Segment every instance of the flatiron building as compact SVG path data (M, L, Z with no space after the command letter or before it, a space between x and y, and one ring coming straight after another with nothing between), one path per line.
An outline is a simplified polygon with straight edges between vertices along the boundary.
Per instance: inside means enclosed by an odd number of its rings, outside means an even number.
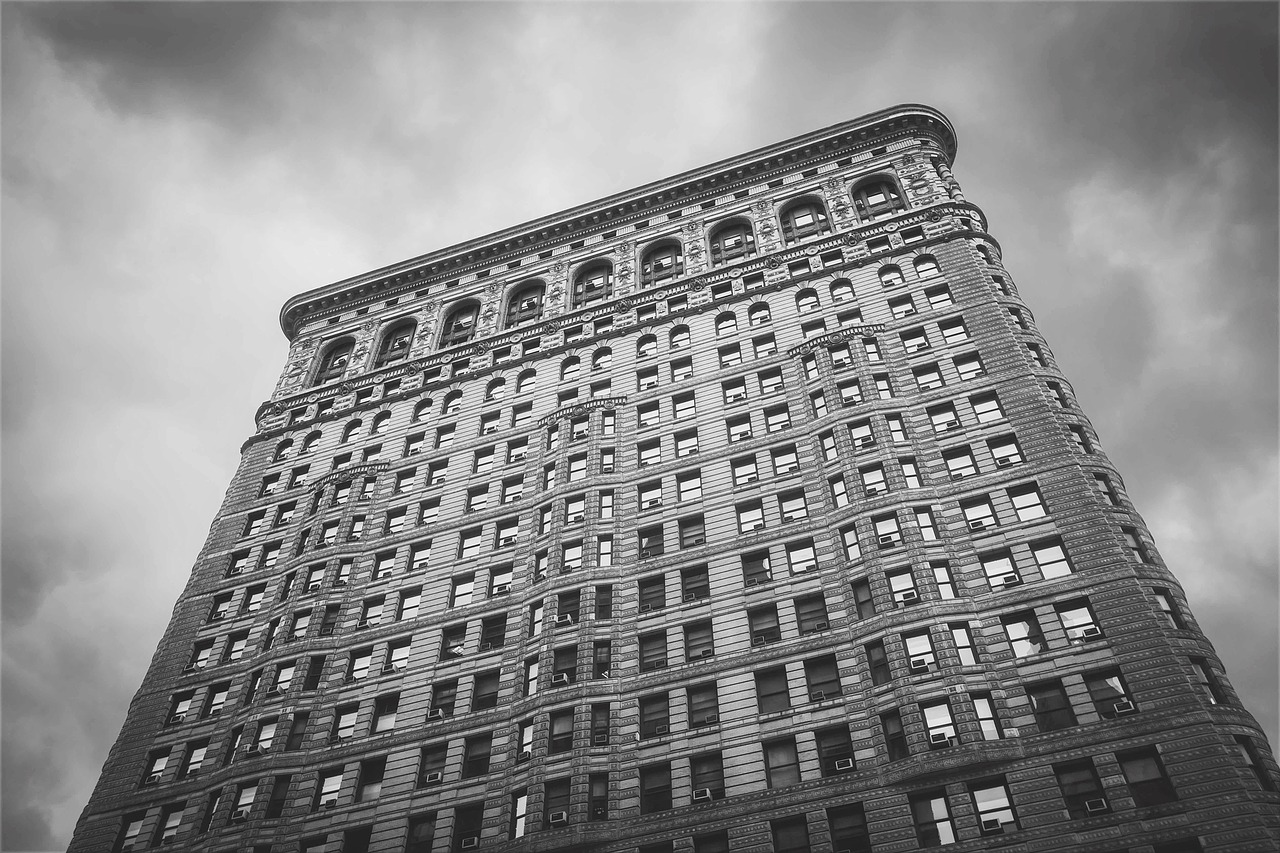
M235 476L69 848L76 853L164 847L213 853L436 853L471 850L648 853L969 850L1170 853L1280 849L1278 770L1262 731L1238 698L1009 272L981 209L967 200L951 171L957 141L947 118L929 107L901 105L292 297L280 314L290 353L273 394L259 409Z

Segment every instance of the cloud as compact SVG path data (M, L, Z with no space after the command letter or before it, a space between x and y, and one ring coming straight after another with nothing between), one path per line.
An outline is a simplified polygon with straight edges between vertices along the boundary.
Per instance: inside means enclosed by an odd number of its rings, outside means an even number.
M947 111L961 134L956 177L989 217L1008 266L1240 691L1271 733L1277 731L1274 613L1276 555L1276 8L1259 4L159 4L6 4L3 17L3 411L4 848L64 848L234 470L256 406L271 392L286 349L275 320L282 301L301 291L904 101L932 103Z

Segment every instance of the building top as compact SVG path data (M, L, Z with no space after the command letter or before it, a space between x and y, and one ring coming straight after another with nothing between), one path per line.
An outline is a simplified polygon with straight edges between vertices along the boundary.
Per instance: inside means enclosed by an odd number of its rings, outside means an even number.
M769 177L774 171L793 170L798 163L831 159L906 135L924 133L934 135L940 154L951 164L957 147L954 129L943 113L925 105L903 104L819 130L579 206L299 294L285 302L280 315L281 328L291 341L308 315L323 314L374 294L388 297L473 274L484 275L494 266L506 264L535 252L546 257L552 247L657 216L681 213L691 206L709 203L726 193Z

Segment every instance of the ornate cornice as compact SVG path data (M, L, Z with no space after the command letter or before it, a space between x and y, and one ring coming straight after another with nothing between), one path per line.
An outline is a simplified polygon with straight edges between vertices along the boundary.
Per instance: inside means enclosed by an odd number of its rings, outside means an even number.
M905 104L820 130L495 233L300 294L286 302L279 317L283 331L291 341L303 319L312 314L386 298L430 284L474 272L578 238L684 208L770 177L777 172L794 170L797 164L830 160L853 149L862 149L914 133L932 133L948 164L953 160L956 148L955 130L944 115L931 107Z

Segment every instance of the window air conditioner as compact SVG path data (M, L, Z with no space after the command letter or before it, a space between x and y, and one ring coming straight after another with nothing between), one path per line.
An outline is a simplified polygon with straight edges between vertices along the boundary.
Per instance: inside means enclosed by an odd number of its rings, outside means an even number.
M555 673L552 678L552 685L559 685L571 683L568 673Z
M986 526L986 522L981 519L973 519L968 522L969 529L975 531L984 529Z
M247 808L242 808L234 811L231 817L231 822L240 823L245 822L248 818L251 811Z
M561 625L570 625L574 623L574 619L573 614L567 613L557 615L556 620L556 624Z
M693 602L698 600L698 595L695 593L689 592L691 593L686 593L683 597L683 601L687 603L689 602Z
M907 605L915 603L919 601L919 593L915 590L907 590L897 594L896 597L900 605Z
M757 482L759 478L758 474L754 474L745 475L742 479L742 484L746 484L750 483Z
M1129 700L1123 699L1113 703L1113 709L1116 715L1127 715L1136 711L1136 706Z
M751 525L744 529L743 533L748 533L753 532L760 529L764 529L765 525L763 521L755 521Z
M942 429L945 431L952 431L961 428L961 423L957 420L952 420L954 421L949 421L942 425Z
M1100 637L1102 634L1100 628L1095 625L1090 625L1081 630L1080 638L1085 639L1090 639Z
M607 746L609 743L609 735L605 734L597 734L593 736L593 745L598 746Z
M998 577L997 582L1003 587L1008 587L1020 585L1023 582L1017 574L1011 573Z
M494 585L493 590L493 595L504 595L510 592L511 584L509 583L499 583Z
M709 801L713 799L712 791L708 788L694 790L692 798L693 802L698 802Z
M653 605L649 604L642 604L639 608L639 613L650 613L653 609Z
M996 466L1002 468L1012 466L1015 462L1015 457L1004 456L1006 457L999 457L995 459Z
M647 558L653 556L653 550L641 550L641 558Z
M444 709L440 708L431 708L428 713L427 719L434 720L444 719L446 715Z
M886 534L878 536L877 541L880 546L888 546L896 544L897 540L897 536L894 534Z
M517 536L504 536L499 541L499 546L502 547L508 546L516 543L517 540Z
M1103 798L1097 798L1095 799L1087 800L1084 804L1087 813L1094 814L1104 812L1109 809L1107 801Z
M930 663L928 659L924 657L916 657L910 659L910 670L913 672L927 672L930 668Z
M714 653L714 648L708 647L700 650L696 657L702 658L711 657Z
M443 776L442 772L428 772L423 778L423 784L427 785L441 783Z
M184 721L186 717L186 712L180 712L172 715L169 719L169 724L176 724L180 723Z
M1002 832L1002 826L1001 821L997 818L987 818L982 820L981 827L983 834L996 834Z
M660 498L648 499L644 504L645 508L657 507L662 505L662 499Z
M704 716L703 724L707 725L711 725L719 723L719 715L715 713Z
M564 810L550 813L548 820L549 823L554 825L567 823L568 815Z
M929 734L929 740L931 745L938 746L949 745L951 738L946 732L934 732Z
M819 690L814 690L809 695L811 701L820 702L826 699L825 691Z
M581 513L576 513L566 517L566 524L571 524L583 521L584 515ZM511 537L512 541L514 541L514 537Z
M152 785L158 783L161 777L162 773L160 772L156 772L147 776L143 784Z
M532 750L528 749L522 749L517 758L517 761L522 762L526 761L531 760L533 755Z
M874 436L862 436L855 441L855 445L859 448L865 448L874 445L875 441Z
M336 807L337 803L337 798L331 798L325 800L321 802L321 808L326 809L332 809Z
M695 536L690 539L684 546L689 547L699 546L705 544L705 537L701 536Z
M761 645L766 644L767 640L765 636L761 634L757 634L752 637L752 645Z
M745 587L753 587L758 585L762 583L762 579L757 577L752 577L745 580Z
M814 624L811 629L814 633L815 632L823 631L829 628L829 623L825 621L821 621Z
M658 725L654 727L654 734L659 736L664 735L669 733L670 729L668 725Z
M460 849L474 849L479 847L479 838L475 836L472 836L461 839Z

